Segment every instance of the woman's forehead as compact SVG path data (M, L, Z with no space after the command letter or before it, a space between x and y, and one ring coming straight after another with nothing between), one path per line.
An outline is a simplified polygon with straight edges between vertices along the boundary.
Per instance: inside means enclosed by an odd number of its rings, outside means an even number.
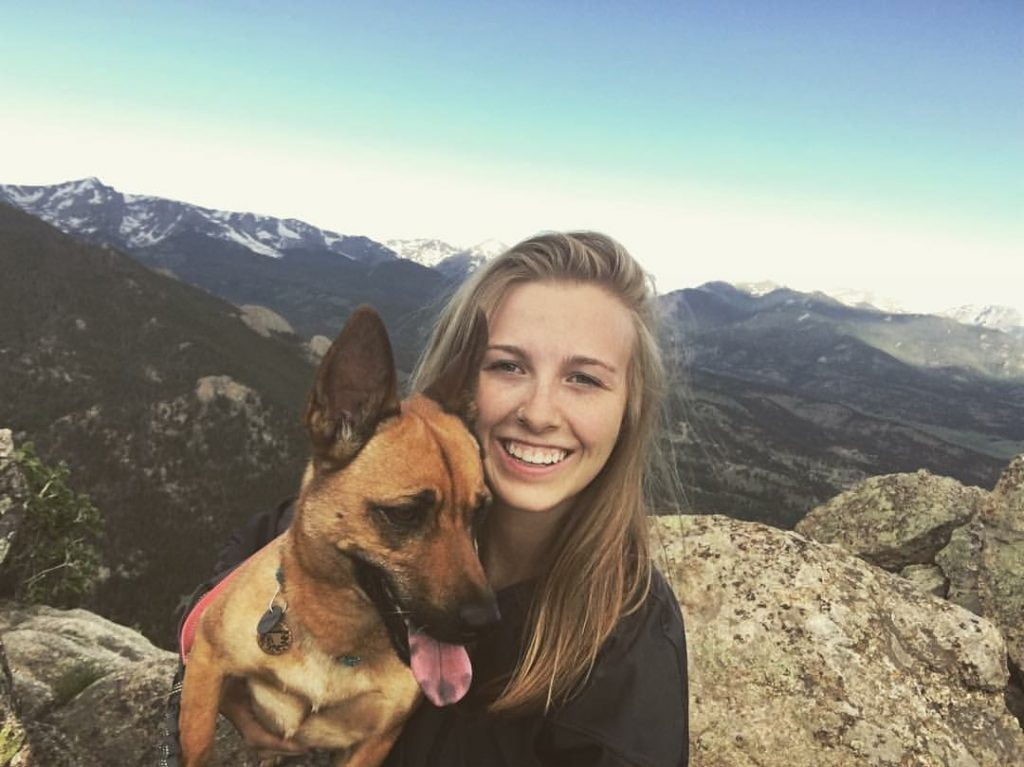
M629 357L635 338L632 315L623 302L603 287L595 284L545 281L518 284L509 289L488 317L490 346L513 346L524 350L543 350L564 357L594 358L614 367L620 367Z

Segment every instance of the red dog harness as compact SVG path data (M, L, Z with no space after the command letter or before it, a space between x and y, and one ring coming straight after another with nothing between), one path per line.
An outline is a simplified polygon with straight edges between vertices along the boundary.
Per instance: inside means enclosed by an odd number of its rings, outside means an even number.
M187 658L193 644L199 621L203 612L241 568L241 565L232 570L209 591L205 593L202 597L192 608L183 624L179 637L179 652L183 664L187 663Z

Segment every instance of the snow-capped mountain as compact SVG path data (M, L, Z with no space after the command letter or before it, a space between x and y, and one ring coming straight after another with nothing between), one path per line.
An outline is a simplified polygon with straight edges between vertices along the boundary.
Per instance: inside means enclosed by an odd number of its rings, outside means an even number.
M0 185L0 199L48 222L69 234L89 240L111 244L129 251L154 245L176 234L195 233L241 245L254 253L279 259L289 250L327 250L363 263L375 263L397 257L391 250L367 238L348 236L316 227L301 221L254 214L220 211L158 197L124 194L94 178L89 178L46 186Z
M393 239L385 240L383 244L394 252L401 258L407 259L428 267L434 267L444 260L461 252L460 248L440 240L419 238L420 239Z
M1011 307L995 305L965 305L941 312L941 316L951 318L958 322L998 330L1019 336L1024 338L1024 315L1019 311Z
M383 243L400 257L433 268L454 257L467 257L474 262L474 267L503 252L508 248L505 244L493 239L486 240L467 248L461 248L437 239L389 239Z

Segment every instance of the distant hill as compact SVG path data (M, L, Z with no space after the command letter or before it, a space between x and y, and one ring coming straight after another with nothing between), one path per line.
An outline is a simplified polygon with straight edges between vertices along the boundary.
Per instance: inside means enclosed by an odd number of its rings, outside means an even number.
M677 425L673 438L680 469L695 509L790 526L814 505L869 475L925 469L990 489L1007 459L1024 450L1024 342L1008 334L924 315L892 315L874 310L848 307L826 296L779 289L757 296L723 283L710 283L699 288L674 292L663 299L674 363L689 385L674 413Z
M314 371L297 337L272 333L265 338L242 323L237 307L179 281L154 272L113 248L80 243L37 219L0 204L0 423L14 430L18 441L33 440L47 460L63 459L71 465L73 486L90 494L107 520L103 551L109 574L93 606L105 615L139 627L167 647L172 635L175 604L211 572L214 557L231 530L256 511L267 508L295 490L308 449L299 420Z
M394 251L366 237L343 235L299 221L246 213L219 211L156 197L123 194L93 178L47 186L0 185L0 202L6 201L80 239L121 249L153 268L164 271L238 305L253 304L264 306L283 316L301 337L333 336L354 307L367 301L375 306L397 338L395 348L399 366L407 372L412 366L441 298L453 285L446 273L397 257Z

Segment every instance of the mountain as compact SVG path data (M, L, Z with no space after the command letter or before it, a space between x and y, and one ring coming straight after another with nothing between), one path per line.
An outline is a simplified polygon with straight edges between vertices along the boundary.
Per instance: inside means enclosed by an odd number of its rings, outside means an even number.
M399 368L408 371L413 365L440 298L451 288L451 281L440 272L397 257L393 251L367 238L341 235L294 220L212 210L166 199L123 194L93 178L49 186L0 186L0 198L80 239L124 250L143 263L236 304L263 306L282 316L304 338L320 335L332 338L354 307L368 302L377 308L396 338L395 353Z
M1009 335L926 315L894 315L846 306L827 296L779 289L757 297L724 283L712 283L670 294L663 299L666 339L671 363L684 384L677 392L671 442L693 508L790 527L811 507L869 475L926 469L974 485L991 486L1007 458L1024 451L1024 341Z
M237 307L175 279L156 273L111 247L81 243L23 212L0 204L0 411L0 422L14 430L17 442L33 440L45 461L66 460L74 488L89 493L104 516L105 534L101 543L108 575L91 606L113 619L141 627L152 639L168 647L173 633L175 606L211 571L218 548L240 523L295 491L308 448L299 420L314 372L296 337L267 331L265 337L246 326Z
M301 221L253 214L219 211L158 197L123 194L95 178L89 178L47 186L0 185L0 200L36 216L81 239L108 244L129 251L153 246L182 233L196 233L224 242L235 243L257 254L279 259L292 250L325 250L356 262L370 265L397 258L392 251L366 237L348 236L321 229Z
M403 240L386 240L385 245L400 257L435 269L453 282L459 283L483 263L508 249L507 245L496 240L486 240L468 248L460 248L436 239L405 239Z
M1024 337L1024 316L1017 310L1010 307L993 305L965 305L942 312L942 316L953 319L957 322L989 328Z

